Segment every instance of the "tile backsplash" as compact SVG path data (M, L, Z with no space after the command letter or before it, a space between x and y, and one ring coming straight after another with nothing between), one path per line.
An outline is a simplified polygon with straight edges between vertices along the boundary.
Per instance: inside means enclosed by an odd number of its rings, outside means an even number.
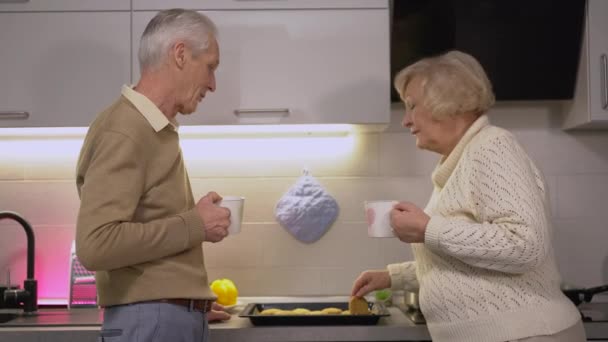
M430 173L438 159L437 155L416 149L414 138L401 127L401 106L394 104L391 124L386 131L379 133L360 133L345 137L295 137L182 139L182 147L196 198L212 190L225 195L246 196L243 231L216 244L205 243L206 264L211 278L228 277L235 281L242 295L348 295L354 278L362 271L413 258L408 245L393 239L374 239L367 237L362 201L369 199L404 199L423 206L431 193ZM604 196L608 191L608 131L565 132L560 129L562 102L511 102L498 104L489 115L492 122L513 132L544 172L550 188L556 255L564 281L581 286L592 286L608 283L608 209ZM46 299L66 299L68 291L68 262L79 202L73 177L82 137L51 138L37 137L6 138L0 136L0 210L18 211L34 226L36 237L36 276L39 281L40 297ZM311 244L300 243L274 221L274 207L279 198L299 177L303 167L307 167L336 199L341 208L338 220L320 240ZM25 234L12 222L0 220L0 284L6 283L6 271L10 268L12 282L21 284L25 274L26 245Z

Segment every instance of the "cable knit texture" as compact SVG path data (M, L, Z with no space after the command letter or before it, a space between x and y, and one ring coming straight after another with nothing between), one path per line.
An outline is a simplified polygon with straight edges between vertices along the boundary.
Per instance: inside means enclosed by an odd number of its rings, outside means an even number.
M486 116L482 115L467 131L450 155L442 158L432 174L434 190L425 211L431 218L427 226L424 244L411 244L416 262L388 265L393 288L408 289L420 288L420 304L434 342L501 342L533 336L554 334L575 324L581 318L576 307L564 296L559 287L560 279L554 259L551 243L552 237L545 183L538 169L512 135L503 129L490 125Z

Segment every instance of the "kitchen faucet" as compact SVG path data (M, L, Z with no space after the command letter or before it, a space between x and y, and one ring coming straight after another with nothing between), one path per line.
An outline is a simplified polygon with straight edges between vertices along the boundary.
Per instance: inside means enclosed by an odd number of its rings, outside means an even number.
M0 211L0 220L5 219L11 219L19 223L25 231L27 238L27 276L24 282L24 289L10 289L10 283L8 289L4 291L4 303L18 307L22 302L24 313L34 313L38 310L37 299L37 282L34 278L34 259L35 239L33 230L30 224L25 219L15 212L7 211Z

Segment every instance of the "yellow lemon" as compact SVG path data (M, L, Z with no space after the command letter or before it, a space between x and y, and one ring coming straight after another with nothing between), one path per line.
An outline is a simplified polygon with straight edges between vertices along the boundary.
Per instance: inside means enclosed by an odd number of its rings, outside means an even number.
M217 303L224 305L235 305L237 301L238 291L233 281L226 278L217 279L212 282L210 286L211 290L218 296Z

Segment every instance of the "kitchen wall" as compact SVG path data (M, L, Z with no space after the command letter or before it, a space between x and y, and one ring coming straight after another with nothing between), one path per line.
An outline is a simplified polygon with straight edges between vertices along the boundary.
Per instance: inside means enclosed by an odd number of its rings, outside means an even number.
M424 206L431 190L429 175L437 159L435 154L416 150L414 139L400 127L401 106L393 105L392 125L382 133L353 134L348 136L276 137L265 136L244 138L233 137L183 138L182 145L196 198L213 189L224 195L245 195L244 225L241 234L229 237L219 244L205 244L206 262L211 278L228 277L236 282L242 295L345 295L349 293L352 282L361 271L372 268L383 268L386 264L411 259L410 248L396 239L373 239L367 237L362 202L367 199L405 199ZM527 102L523 103L500 103L490 114L492 122L514 132L544 172L550 187L557 259L565 281L580 286L591 286L608 283L608 207L604 194L608 194L608 132L563 132L560 127L563 102ZM82 136L68 134L58 137L24 135L20 137L0 137L0 209L20 212L34 225L36 236L36 276L39 280L40 297L46 299L66 299L69 274L68 265L78 202L73 176ZM305 165L339 202L341 210L337 223L318 241L309 245L298 242L273 219L273 209L278 199L296 180ZM0 284L6 283L6 271L10 268L12 281L21 283L25 275L26 241L21 228L6 220L0 222Z

